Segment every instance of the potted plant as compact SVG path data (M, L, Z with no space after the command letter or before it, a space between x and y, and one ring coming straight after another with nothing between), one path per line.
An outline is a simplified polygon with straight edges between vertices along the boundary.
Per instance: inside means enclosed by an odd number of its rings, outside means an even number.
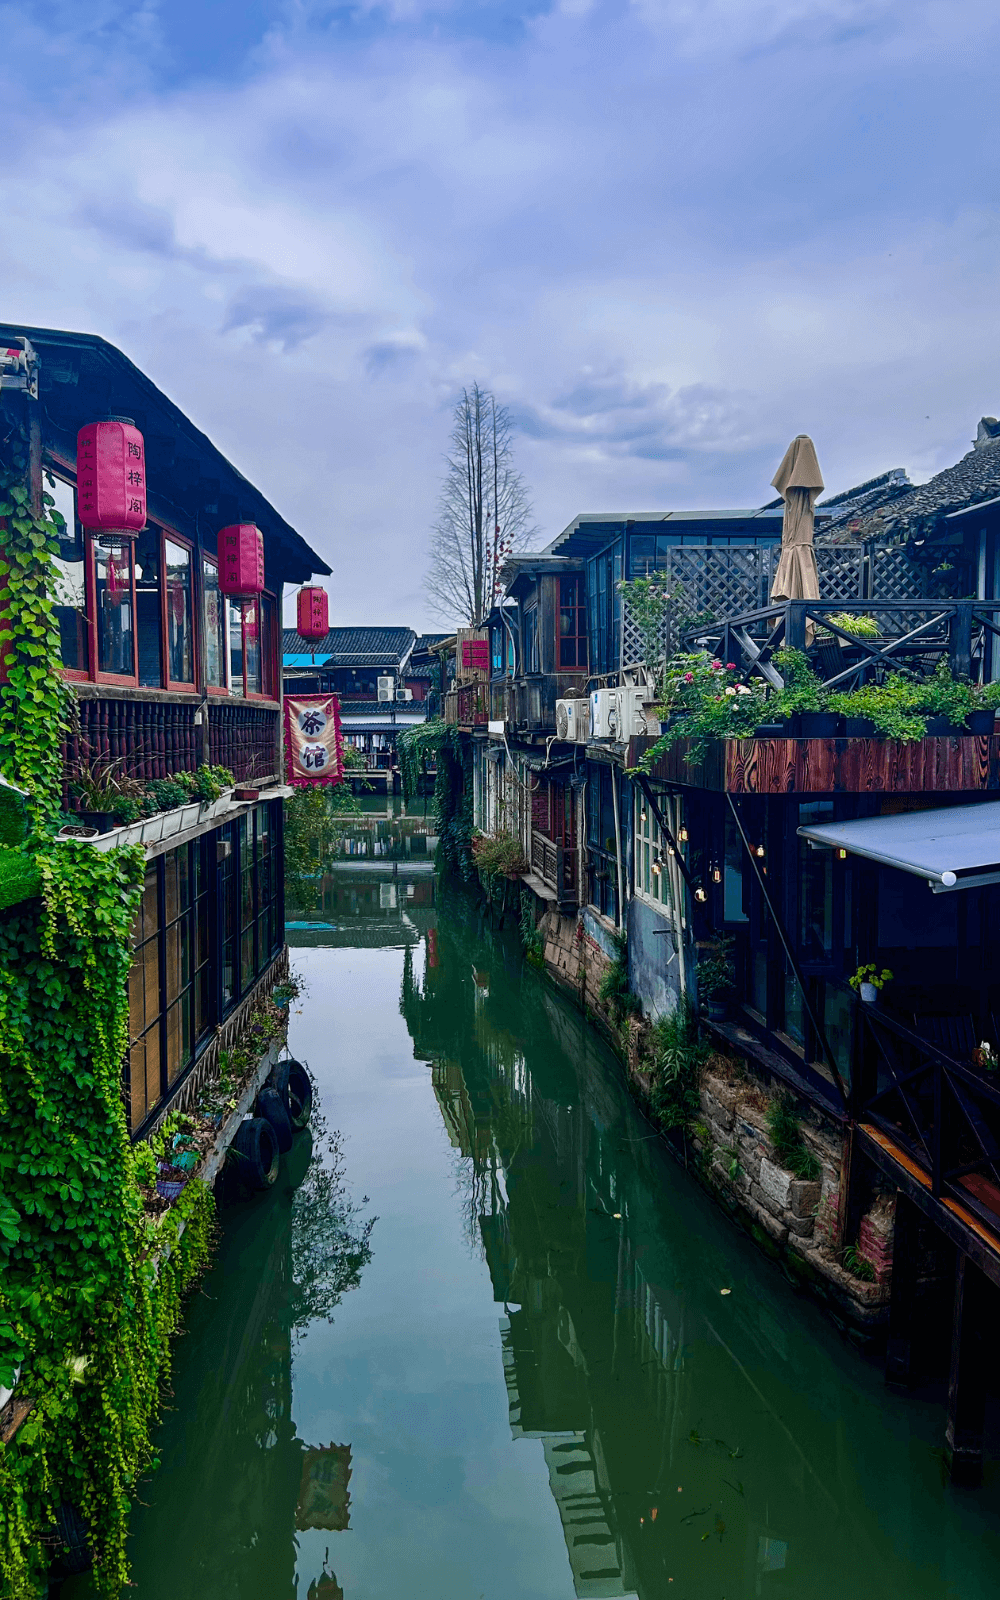
M776 653L775 663L783 679L784 687L771 696L769 707L777 720L785 719L797 724L802 737L834 737L838 731L839 715L829 709L824 686L811 667L804 653L796 649L786 647Z
M913 687L918 709L927 716L926 731L928 735L947 735L964 731L968 718L977 708L976 694L971 681L953 678L947 661L943 657L938 663L932 676L914 683Z
M718 936L712 954L699 957L697 968L697 983L699 1000L706 1005L708 1018L712 1021L723 1021L728 1009L727 998L732 990L734 982L734 969L732 959L733 938L726 936Z
M923 739L926 731L926 720L919 710L919 695L911 681L895 672L881 684L867 684L850 692L830 694L829 707L845 717L845 727L848 734L870 736L874 733L905 742Z
M866 1004L874 1004L877 1000L880 991L893 977L892 971L886 968L879 973L876 963L867 963L858 967L855 973L849 980L849 984Z
M881 631L877 621L872 615L843 612L829 615L828 621L834 628L860 639L875 640L881 638ZM843 648L850 648L850 642L835 635L830 635L838 638L839 645ZM825 630L819 629L817 634L822 634Z
M641 757L640 770L648 771L656 760L682 738L691 740L686 759L696 761L703 757L711 739L751 737L762 719L765 693L763 683L745 684L737 682L735 664L725 664L703 651L672 656L665 669L663 689L664 703L654 708L656 714L667 724L657 742Z
M968 720L969 731L974 734L989 735L994 731L996 713L1000 705L1000 680L988 683L973 685L975 708L970 714Z

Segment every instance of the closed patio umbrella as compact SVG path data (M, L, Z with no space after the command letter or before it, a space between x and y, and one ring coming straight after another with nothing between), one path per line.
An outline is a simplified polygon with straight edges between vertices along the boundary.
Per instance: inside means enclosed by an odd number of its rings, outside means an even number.
M814 505L824 486L813 442L808 435L799 435L790 444L772 482L784 501L784 509L780 560L771 589L771 600L792 599L819 599L819 582L814 546ZM814 629L811 623L807 626L807 643L811 643Z

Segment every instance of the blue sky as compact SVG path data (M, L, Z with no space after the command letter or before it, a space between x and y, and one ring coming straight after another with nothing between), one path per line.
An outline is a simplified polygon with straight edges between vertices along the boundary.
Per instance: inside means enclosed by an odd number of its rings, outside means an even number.
M546 538L581 511L760 504L790 436L811 432L831 491L898 464L922 479L964 452L981 414L1000 414L996 97L1000 12L982 0L735 0L393 0L346 5L306 0L41 0L0 5L6 67L24 66L26 88L0 97L4 222L0 235L3 318L98 332L120 346L193 416L330 561L333 620L429 624L419 584L453 395L471 377L495 388L520 420L520 457Z

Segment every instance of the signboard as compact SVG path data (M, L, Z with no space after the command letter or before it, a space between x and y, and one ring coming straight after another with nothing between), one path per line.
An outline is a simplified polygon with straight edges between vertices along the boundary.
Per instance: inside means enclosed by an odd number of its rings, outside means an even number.
M464 639L461 646L462 654L462 668L489 671L489 650L488 641L479 639Z
M313 694L284 697L286 774L288 783L294 786L340 783L343 778L343 743L338 696Z

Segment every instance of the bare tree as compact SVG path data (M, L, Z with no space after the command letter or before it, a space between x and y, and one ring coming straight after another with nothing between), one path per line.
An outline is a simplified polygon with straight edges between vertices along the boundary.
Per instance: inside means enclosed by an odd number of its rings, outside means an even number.
M456 402L445 476L431 542L431 558L425 585L433 608L444 620L481 626L500 593L499 574L506 558L526 544L535 531L528 489L514 465L512 441L514 429L507 408L498 403L495 396L474 382Z

